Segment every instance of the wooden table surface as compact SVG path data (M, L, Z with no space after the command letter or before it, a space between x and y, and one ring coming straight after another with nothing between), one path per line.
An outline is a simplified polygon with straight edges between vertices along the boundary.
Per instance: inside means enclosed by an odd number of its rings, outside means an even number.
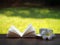
M52 40L42 40L42 39L38 37L35 37L31 38L33 37L27 38L7 38L5 33L4 35L0 34L0 35L0 45L60 45L60 34L56 34L56 37Z

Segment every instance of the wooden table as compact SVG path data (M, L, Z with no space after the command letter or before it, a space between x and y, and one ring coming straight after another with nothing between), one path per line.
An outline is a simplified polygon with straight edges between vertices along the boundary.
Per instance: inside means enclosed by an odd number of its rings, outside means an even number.
M47 41L49 40L42 40L42 39L38 37L35 37L31 38L33 37L27 38L7 38L5 33L4 35L0 34L0 35L0 45L60 45L60 34L56 34L56 36L53 40Z

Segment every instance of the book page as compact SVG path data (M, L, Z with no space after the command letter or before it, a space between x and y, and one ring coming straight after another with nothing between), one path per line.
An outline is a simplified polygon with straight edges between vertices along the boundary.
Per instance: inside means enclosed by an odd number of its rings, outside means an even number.
M30 24L25 31L22 36L23 37L32 37L36 36L35 30L33 26Z
M21 37L22 35L22 34L15 26L11 26L9 29L8 34L7 32L7 37Z

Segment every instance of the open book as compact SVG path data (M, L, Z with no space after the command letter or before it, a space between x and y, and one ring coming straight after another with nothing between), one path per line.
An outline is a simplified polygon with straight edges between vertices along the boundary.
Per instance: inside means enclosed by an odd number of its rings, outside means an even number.
M14 26L11 26L8 31L7 36L8 37L35 37L36 35L34 27L31 26L33 25L29 25L26 30L22 33Z

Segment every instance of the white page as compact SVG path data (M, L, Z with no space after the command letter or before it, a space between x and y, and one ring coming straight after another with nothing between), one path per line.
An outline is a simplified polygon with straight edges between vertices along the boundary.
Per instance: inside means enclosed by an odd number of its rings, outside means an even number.
M8 33L11 32L15 33L21 37L22 35L22 34L16 27L12 25L9 29L8 32ZM7 35L8 35L8 34L7 33Z
M32 24L30 24L27 28L27 29L26 28L22 36L31 32L33 32L34 34L36 34L35 31L34 27L32 26ZM34 31L34 32L33 31Z

